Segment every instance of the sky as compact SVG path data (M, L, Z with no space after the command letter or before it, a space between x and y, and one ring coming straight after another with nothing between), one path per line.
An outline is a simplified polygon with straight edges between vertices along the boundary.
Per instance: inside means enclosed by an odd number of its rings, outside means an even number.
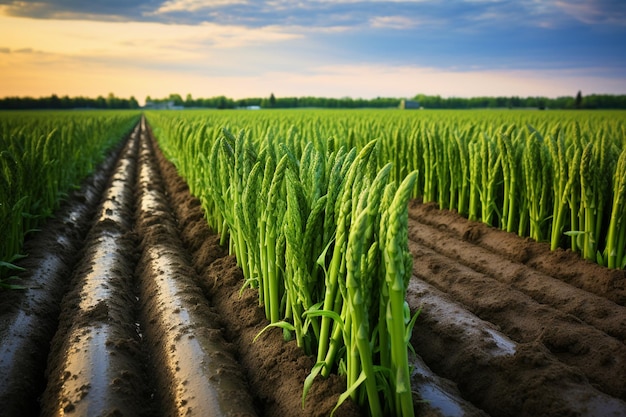
M0 0L0 97L64 95L94 97L111 93L126 98L133 96L142 104L146 97L163 98L175 93L196 98L224 95L230 98L303 96L369 98L380 97L408 98L421 94L449 97L494 96L540 96L551 97L596 94L626 94L626 0L209 0L52 0L30 1Z

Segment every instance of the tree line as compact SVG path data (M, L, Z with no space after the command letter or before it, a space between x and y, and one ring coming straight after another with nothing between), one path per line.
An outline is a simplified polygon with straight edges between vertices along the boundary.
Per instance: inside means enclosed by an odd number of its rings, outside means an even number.
M403 99L378 97L371 99L352 98L301 97L276 97L273 93L268 97L233 99L222 95L208 98L194 98L189 93L184 100L180 94L171 94L167 97L155 99L146 96L147 107L232 109L239 108L319 108L398 108ZM438 95L430 95L418 94L410 99L427 109L515 108L562 109L626 109L626 95L591 94L584 97L580 91L574 96L566 96L554 98L540 97L473 97L469 98L453 97L444 98ZM119 98L111 93L106 97L100 96L95 98L59 96L55 95L40 98L22 97L12 97L0 98L0 109L26 110L31 109L136 109L140 108L138 101L133 96L129 99Z
M592 94L584 97L580 91L574 96L564 96L555 98L539 97L476 97L466 98L454 97L444 98L438 95L430 95L418 94L410 99L420 104L419 106L428 109L461 109L484 108L527 108L550 109L626 109L626 95ZM266 108L396 108L400 106L402 98L391 98L355 99L348 97L342 98L308 97L277 97L272 93L269 97L259 98L232 99L224 96L219 96L208 98L194 98L189 93L184 100L179 94L171 94L167 97L159 99L154 99L148 96L145 103L162 104L169 103L178 108L205 108L228 109L255 107Z
M9 110L24 110L47 109L137 109L140 107L138 102L132 95L129 99L123 98L119 98L111 93L107 97L99 96L97 98L58 96L54 94L48 97L35 98L29 97L10 97L0 98L0 109Z
M420 94L416 95L413 100L419 102L422 107L436 109L458 109L481 108L527 108L550 109L626 109L626 95L591 94L584 97L580 91L574 96L564 96L555 98L539 97L528 97L524 98L515 96L511 97L501 97L443 98L437 95L431 96Z
M241 99L234 99L223 96L219 96L208 98L193 98L189 93L184 100L179 94L171 94L167 97L158 99L154 99L149 96L146 99L146 104L151 103L154 105L161 105L169 103L175 107L194 108L206 108L229 109L254 107L267 108L379 108L383 108L398 107L401 101L399 98L383 98L379 97L372 99L354 99L349 97L341 98L311 97L312 96L300 97L276 97L273 93L268 97L247 98Z

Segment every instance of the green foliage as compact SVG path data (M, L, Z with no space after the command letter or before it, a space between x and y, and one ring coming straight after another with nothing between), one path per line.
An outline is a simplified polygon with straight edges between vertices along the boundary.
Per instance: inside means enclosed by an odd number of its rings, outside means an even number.
M43 219L49 216L58 208L61 199L102 161L107 151L124 137L138 120L138 112L109 112L0 112L0 210L0 235L3 241L0 250L0 282L10 274L11 264L21 252L25 235L35 229Z
M389 163L378 169L380 141L375 139L358 147L336 146L340 139L325 141L318 133L273 117L254 120L237 135L232 134L232 119L197 113L188 115L187 124L176 121L171 113L150 112L147 116L166 155L177 164L180 173L194 183L189 185L206 204L207 218L212 226L229 236L229 244L242 269L246 284L258 288L259 303L263 305L271 327L279 327L319 361L305 385L303 398L316 375L327 376L331 372L345 372L347 377L346 396L367 407L372 415L413 415L407 353L409 341L404 311L404 299L411 270L405 263L410 257L407 236L407 206L417 175L411 174L397 192L392 180L393 164ZM379 326L379 311L403 313L384 319L385 325ZM194 134L196 130L214 133L200 138ZM210 128L210 122L229 127L221 130ZM382 351L387 352L384 366L380 362ZM389 388L394 387L399 391L388 396ZM361 139L352 136L351 140L359 145ZM200 154L191 153L190 149L201 149ZM399 289L395 279L403 280Z
M349 397L368 407L372 415L412 415L412 399L406 357L414 318L409 318L404 298L412 268L407 239L407 206L409 198L421 198L499 228L583 251L583 255L614 267L625 267L624 180L624 113L472 111L461 112L345 111L257 111L148 112L147 116L167 157L173 161L203 204L209 224L227 239L241 266L247 284L256 287L270 323L293 336L299 345L318 359L305 385L304 398L315 377L325 377L331 372L345 372L348 386L342 400Z

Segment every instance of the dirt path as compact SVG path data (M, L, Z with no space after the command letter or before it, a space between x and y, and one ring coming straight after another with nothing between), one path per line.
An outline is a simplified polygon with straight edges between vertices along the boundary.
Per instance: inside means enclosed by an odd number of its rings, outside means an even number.
M31 255L25 262L30 272L22 276L30 288L24 292L3 294L0 310L0 416L115 415L162 416L184 415L295 416L328 416L344 386L342 378L317 379L309 393L304 411L301 407L302 384L314 362L291 342L284 343L281 330L266 331L254 344L252 340L267 325L256 294L250 288L240 293L243 278L235 260L219 244L219 238L207 227L200 204L160 151L148 128L138 127L103 167L27 247ZM567 251L549 252L546 246L471 222L452 213L413 202L410 209L409 237L414 259L414 274L407 297L412 310L422 309L411 339L416 352L412 377L417 415L448 416L626 415L626 271L611 271L582 261ZM353 403L345 403L336 416L362 415Z

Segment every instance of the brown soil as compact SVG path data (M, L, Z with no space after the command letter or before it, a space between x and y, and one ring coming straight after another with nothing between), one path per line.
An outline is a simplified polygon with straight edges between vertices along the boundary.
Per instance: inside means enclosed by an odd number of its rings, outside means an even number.
M414 277L409 288L408 300L413 309L424 307L413 333L412 342L417 353L439 374L456 382L462 395L491 415L625 415L626 411L626 313L624 302L625 271L612 271L584 261L568 251L549 252L547 245L518 237L479 223L469 222L452 211L439 211L435 205L413 202L410 207L409 242L414 258Z
M28 272L22 276L29 290L0 294L0 416L69 415L201 415L328 416L345 387L342 377L318 378L308 394L304 411L301 406L302 384L314 363L292 341L285 342L279 329L268 330L252 341L267 324L254 289L242 290L242 272L205 222L199 200L193 197L171 163L162 156L148 129L136 129L116 162L114 156L101 171L105 178L112 172L105 192L102 178L73 199L88 208L60 211L29 244ZM437 210L434 205L411 202L409 236L415 271L406 297L413 311L421 310L411 339L416 352L412 377L417 415L450 416L626 415L626 271L612 271L584 261L568 251L548 252L547 246L463 219L454 212ZM353 403L344 403L335 416L363 415Z

